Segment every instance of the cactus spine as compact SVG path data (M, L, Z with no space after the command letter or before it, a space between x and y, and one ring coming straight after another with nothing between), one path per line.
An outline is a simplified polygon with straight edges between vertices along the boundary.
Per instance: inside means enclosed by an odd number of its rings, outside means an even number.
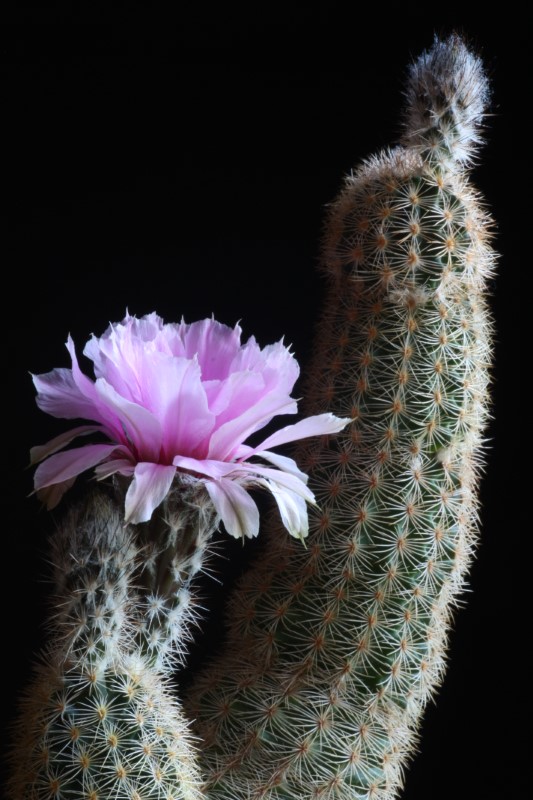
M194 744L187 721L171 690L170 679L175 662L182 656L194 610L190 583L202 566L203 555L217 521L208 497L182 485L167 501L156 525L124 526L122 514L123 503L98 491L69 513L53 539L58 614L53 624L53 644L45 656L23 701L17 734L12 753L13 771L10 786L12 800L40 800L45 798L87 800L164 798L168 800L197 800L202 796Z
M467 178L488 97L487 82L480 62L456 35L435 44L411 67L406 95L405 135L400 146L366 161L349 177L328 215L323 243L323 266L329 281L324 313L317 331L315 358L306 392L308 414L326 410L354 418L351 426L330 441L306 442L298 449L297 460L308 473L319 504L311 524L307 550L288 540L273 519L261 559L246 575L230 604L230 632L223 654L198 678L188 703L204 742L203 759L209 800L393 799L399 789L425 704L443 677L448 628L477 537L477 488L487 404L492 325L484 294L495 259L490 243L490 220Z

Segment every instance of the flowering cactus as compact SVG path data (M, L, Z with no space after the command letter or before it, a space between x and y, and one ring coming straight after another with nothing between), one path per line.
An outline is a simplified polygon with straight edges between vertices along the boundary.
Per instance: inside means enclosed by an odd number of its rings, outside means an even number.
M130 798L233 800L392 800L400 789L425 705L443 677L449 625L477 539L477 489L483 431L487 416L491 331L484 290L494 264L489 218L469 182L468 170L477 148L489 88L481 64L456 35L436 44L411 67L406 94L405 133L400 146L366 161L350 175L327 217L321 264L330 282L307 383L307 419L267 436L258 447L244 443L276 414L297 411L291 393L299 368L281 342L261 351L253 340L241 346L240 331L210 321L166 326L154 313L140 320L129 317L84 348L95 364L95 382L81 374L70 339L71 367L35 377L40 408L56 416L90 420L33 451L36 491L52 509L79 474L93 468L101 486L65 516L54 541L58 612L53 627L54 637L23 704L10 787L13 800ZM247 490L254 485L269 489L279 506L266 527L262 557L246 574L229 602L229 635L223 651L199 676L181 704L171 696L169 677L184 658L195 610L195 578L203 568L211 536L221 522L232 536L256 536L259 513ZM272 452L270 447L323 434L338 433L299 445L295 459ZM70 449L78 435L106 439Z
M293 460L270 451L271 447L302 437L339 431L350 421L328 413L311 417L274 432L253 448L244 441L279 413L296 413L297 404L290 394L300 370L294 357L280 341L261 350L253 338L241 345L239 326L232 329L211 319L191 324L166 324L154 313L140 319L128 316L99 338L93 336L83 352L95 362L95 382L80 371L72 341L67 342L73 367L34 376L39 407L54 416L95 422L76 427L32 451L36 491L51 509L57 505L78 474L94 467L97 478L108 487L87 492L86 501L68 512L53 541L58 612L52 626L54 634L45 658L25 698L13 754L12 798L75 798L159 798L191 800L201 797L201 781L187 721L168 686L173 669L182 662L195 614L194 579L201 572L211 537L221 521L231 536L255 536L259 530L258 509L246 488L255 485L269 489L276 499L283 524L294 537L305 537L308 528L307 503L315 503L306 478ZM93 435L109 440L66 449L74 439Z

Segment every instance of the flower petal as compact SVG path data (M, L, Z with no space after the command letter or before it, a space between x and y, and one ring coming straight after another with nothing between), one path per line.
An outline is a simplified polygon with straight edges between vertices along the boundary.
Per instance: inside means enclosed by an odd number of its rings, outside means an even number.
M103 431L100 426L90 425L85 426L80 426L63 433L47 442L43 445L35 446L30 449L30 465L35 464L66 446L76 437L96 432Z
M180 323L180 331L185 351L185 356L189 359L197 358L201 367L202 379L206 381L225 379L233 371L232 364L236 352L240 352L240 344L241 330L238 323L233 329L211 318L202 320L191 324Z
M225 423L238 416L257 402L265 393L265 383L261 373L249 371L236 371L229 375L223 380L203 381L204 388L208 401L210 410L217 416L217 429Z
M162 456L158 460L170 463L174 455L181 453L192 455L207 455L210 434L215 426L216 417L209 409L206 394L202 383L200 366L195 358L190 360L158 353L145 366L144 376L149 398L148 406L161 425L162 437Z
M222 478L218 480L206 480L205 485L217 512L220 516L228 533L236 538L255 537L259 531L259 512L257 506L246 490L237 482Z
M116 391L131 402L142 403L142 395L145 385L143 378L143 367L147 360L157 352L156 341L163 328L163 321L155 314L148 315L140 320L127 314L122 323L111 324L101 337L92 336L85 346L83 353L93 361L96 378L103 378L116 389Z
M36 491L56 483L61 483L78 475L102 461L117 449L116 444L93 444L57 453L51 456L37 467L34 476L34 485Z
M293 492L276 487L269 481L259 481L271 492L275 499L279 509L282 521L284 526L293 537L303 539L308 535L309 525L307 507L305 500Z
M290 394L299 375L300 369L297 361L294 356L284 344L282 340L261 349L257 344L254 337L251 337L236 354L232 366L232 372L245 369L260 373L264 378L266 391L270 394L286 395Z
M255 455L268 461L273 464L279 469L296 476L306 484L308 480L308 475L299 469L294 459L280 454L269 451L260 451L256 452L255 449L243 444L238 449L236 455L236 459L246 459L251 455ZM242 463L238 461L235 463Z
M151 518L153 512L160 504L168 493L176 472L176 467L146 462L141 462L136 465L133 479L128 489L125 500L125 522L135 524L147 521Z
M68 419L93 419L99 421L93 401L84 394L80 390L74 378L72 370L64 368L59 368L44 374L32 375L33 382L38 392L36 403L41 410L53 416Z
M353 421L351 418L341 418L336 416L331 413L326 413L318 415L310 416L292 425L286 426L278 430L254 448L247 456L247 457L260 451L266 450L285 443L313 436L336 433L343 429L348 424Z
M98 378L95 385L100 400L117 415L126 433L121 434L120 441L125 444L130 444L135 450L137 460L158 462L160 454L162 441L161 423L147 409L129 401L119 395L115 389L102 378Z
M315 504L315 497L311 490L307 487L306 483L297 476L293 474L265 467L259 464L248 462L241 462L234 465L233 474L240 476L245 480L247 475L250 482L254 482L254 477L265 478L270 480L282 489L286 489L297 494L302 497L310 503Z
M213 459L197 459L184 456L176 456L173 460L174 466L216 479L226 476L234 471L236 465L232 462L226 462Z
M291 397L266 394L253 406L243 411L238 417L227 422L214 432L211 438L208 457L220 460L228 460L232 458L236 449L248 436L268 423L272 417L278 414L286 414L297 413L297 403Z
M72 375L75 383L81 395L86 397L92 408L92 412L87 418L100 422L107 428L110 438L119 441L123 440L120 422L117 417L116 413L102 402L97 393L95 383L86 376L81 370L78 363L73 340L69 335L67 341L67 348L71 357L72 363Z

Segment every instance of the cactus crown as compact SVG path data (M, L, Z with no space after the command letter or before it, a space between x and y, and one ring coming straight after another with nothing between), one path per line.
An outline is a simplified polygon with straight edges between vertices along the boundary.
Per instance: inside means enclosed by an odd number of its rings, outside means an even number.
M432 49L425 52L410 66L405 94L406 100L404 145L418 149L427 159L435 152L438 160L445 160L448 165L453 161L464 164L471 163L478 147L483 142L480 132L485 112L490 96L489 84L481 60L471 52L456 33L444 40L435 39Z

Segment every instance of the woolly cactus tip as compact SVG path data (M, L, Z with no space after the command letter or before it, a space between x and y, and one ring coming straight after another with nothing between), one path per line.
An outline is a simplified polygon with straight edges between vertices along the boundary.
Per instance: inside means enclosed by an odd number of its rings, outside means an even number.
M436 37L432 47L426 51L410 66L407 81L404 144L424 152L436 153L441 158L444 151L447 162L470 163L477 149L483 140L479 133L490 96L489 84L481 59L474 55L459 35L455 33L443 40Z

